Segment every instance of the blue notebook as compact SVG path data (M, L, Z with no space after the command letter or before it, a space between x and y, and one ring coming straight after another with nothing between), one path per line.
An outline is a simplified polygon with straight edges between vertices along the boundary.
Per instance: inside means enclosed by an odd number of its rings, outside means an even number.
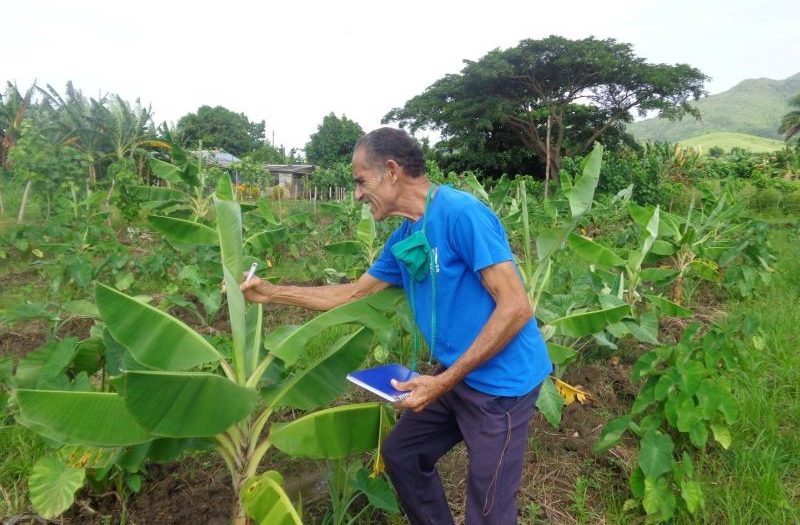
M410 394L410 392L397 390L391 386L390 380L393 379L403 382L419 375L404 366L393 363L367 369L353 372L347 375L347 379L355 384L372 392L383 398L392 402L399 402Z

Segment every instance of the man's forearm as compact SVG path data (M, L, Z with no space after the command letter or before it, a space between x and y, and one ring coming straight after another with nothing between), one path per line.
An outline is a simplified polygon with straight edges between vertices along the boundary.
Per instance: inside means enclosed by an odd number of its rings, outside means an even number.
M328 310L339 306L357 298L357 289L355 283L346 283L348 284L309 287L299 286L275 286L270 302L282 304L299 306L316 310Z

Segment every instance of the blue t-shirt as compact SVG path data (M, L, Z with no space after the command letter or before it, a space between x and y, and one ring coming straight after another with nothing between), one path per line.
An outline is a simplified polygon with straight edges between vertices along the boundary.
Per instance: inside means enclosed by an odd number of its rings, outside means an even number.
M435 346L431 345L432 278L429 274L422 282L414 281L404 267L391 252L391 246L422 228L423 218L415 222L406 219L390 236L380 256L368 271L373 277L404 289L409 298L411 285L415 286L414 293L416 321L429 346L434 348L434 358L448 368L467 350L485 325L495 308L495 301L481 282L480 271L487 267L514 259L502 225L496 215L475 197L467 193L445 186L437 190L428 208L427 238L433 252L436 271L436 317L437 329ZM552 365L535 319L531 319L504 349L465 377L466 383L472 388L491 395L516 396L527 394L543 381L552 370Z

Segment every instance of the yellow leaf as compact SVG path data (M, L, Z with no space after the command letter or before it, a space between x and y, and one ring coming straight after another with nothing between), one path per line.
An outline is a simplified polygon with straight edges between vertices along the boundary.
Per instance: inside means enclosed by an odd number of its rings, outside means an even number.
M576 386L573 386L555 377L551 377L554 382L557 389L560 394L564 399L566 405L571 404L577 400L577 401L582 404L592 400L592 395Z

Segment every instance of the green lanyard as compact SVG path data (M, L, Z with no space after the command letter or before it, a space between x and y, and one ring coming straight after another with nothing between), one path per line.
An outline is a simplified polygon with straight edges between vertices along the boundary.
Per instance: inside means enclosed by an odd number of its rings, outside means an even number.
M398 261L404 264L411 277L410 290L410 300L412 312L416 323L415 290L417 281L423 281L429 272L432 279L431 338L430 356L433 355L436 342L436 265L436 261L426 236L428 214L432 192L436 187L432 184L426 194L426 199L422 230L414 233L392 246L391 251ZM418 336L419 328L413 331L413 339L414 351L410 368L416 372L419 351L419 341Z

